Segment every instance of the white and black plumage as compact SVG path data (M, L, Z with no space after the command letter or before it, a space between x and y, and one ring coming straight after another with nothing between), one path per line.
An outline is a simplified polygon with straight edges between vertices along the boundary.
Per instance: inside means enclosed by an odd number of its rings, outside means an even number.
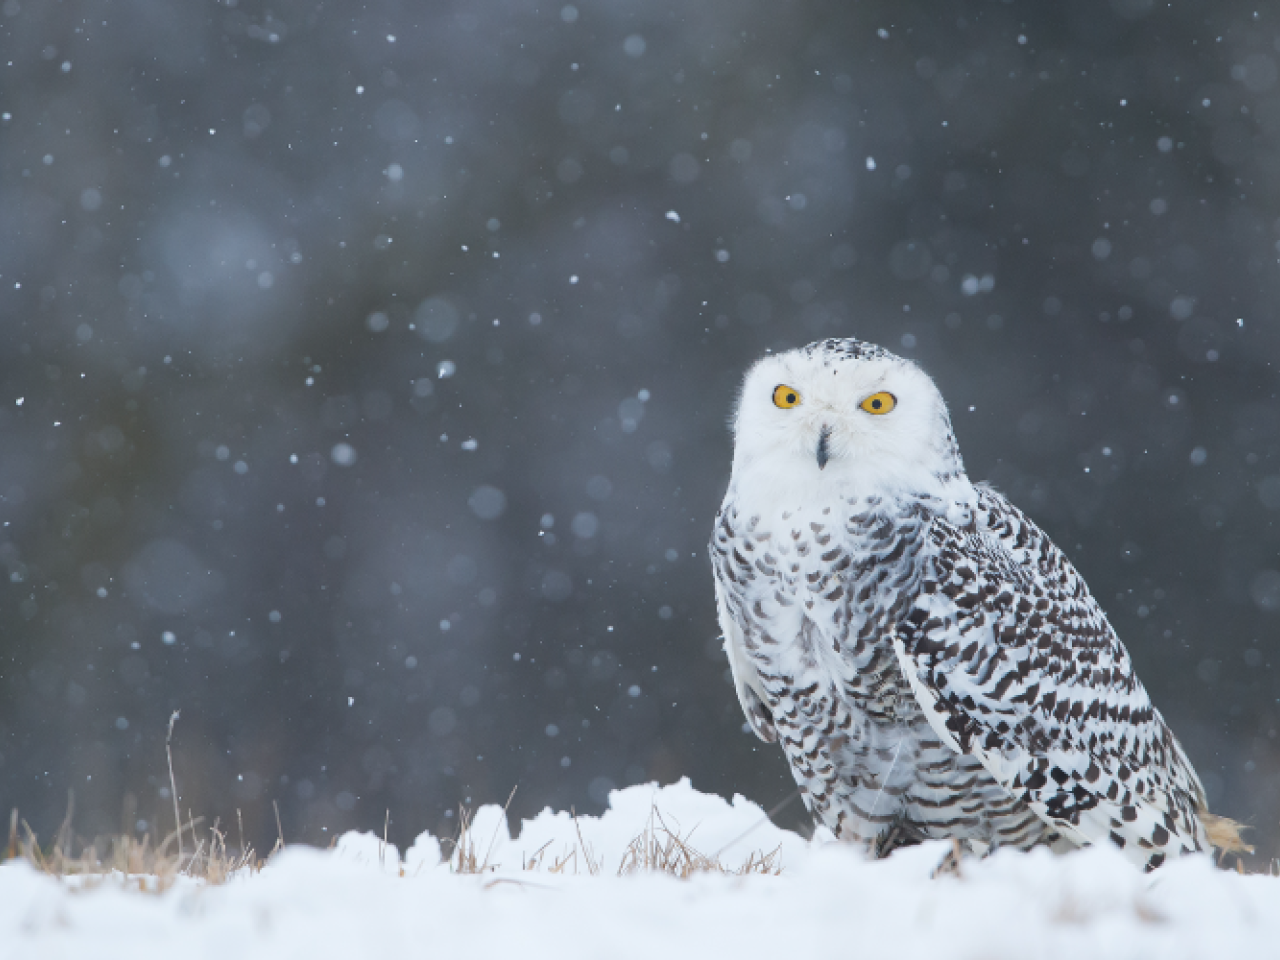
M915 365L869 343L847 339L824 341L760 360L746 375L734 420L735 448L731 478L711 542L719 621L741 706L758 737L781 743L808 808L838 837L867 842L876 855L925 838L956 838L975 850L1048 844L1060 850L1110 839L1142 867L1156 867L1169 856L1208 848L1211 831L1231 826L1207 813L1203 789L1186 755L1136 677L1127 652L1080 575L1042 531L994 489L968 481L943 399L929 377Z

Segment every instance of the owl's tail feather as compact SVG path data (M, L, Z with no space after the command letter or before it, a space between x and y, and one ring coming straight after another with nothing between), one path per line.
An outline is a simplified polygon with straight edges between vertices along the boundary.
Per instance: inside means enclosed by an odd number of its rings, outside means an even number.
M1209 843L1216 849L1229 853L1253 853L1254 847L1246 843L1242 836L1242 831L1248 828L1244 825L1225 817L1221 817L1210 813L1206 810L1200 810L1199 817L1204 826Z

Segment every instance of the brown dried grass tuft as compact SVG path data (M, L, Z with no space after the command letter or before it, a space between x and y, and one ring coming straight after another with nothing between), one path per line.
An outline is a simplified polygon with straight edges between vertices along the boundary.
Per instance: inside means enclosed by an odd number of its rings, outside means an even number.
M71 826L74 803L69 801L67 815L59 831L47 846L42 847L36 834L15 808L11 813L6 859L23 859L45 874L62 879L73 878L83 885L94 885L111 879L146 892L158 893L167 890L183 876L213 884L222 884L240 871L259 871L263 864L252 848L242 845L238 852L231 850L217 820L209 830L207 837L200 836L196 830L202 819L188 815L188 820L157 843L149 832L140 839L127 834L87 841L76 839ZM181 846L181 836L190 836L190 849Z
M659 810L653 805L645 830L631 842L618 869L618 876L640 873L661 873L684 879L703 873L742 876L753 874L778 875L781 871L780 860L781 846L769 852L753 851L744 862L734 867L726 866L718 857L701 853L691 842L696 827L683 835L676 829L669 827Z
M485 844L482 857L477 849L473 826L473 813L465 807L459 806L459 835L455 838L446 838L444 842L449 844L454 848L449 860L452 872L460 874L482 874L495 869L497 865L491 865L490 860L501 824L495 828L495 833L486 839L481 837L481 842ZM503 808L505 814L508 810L517 788L513 788Z
M240 871L259 871L264 863L243 840L243 825L237 808L240 831L239 853L231 851L216 819L206 839L196 831L203 818L195 818L189 809L185 824L180 811L172 751L174 728L180 714L176 709L169 717L165 744L170 793L173 799L175 829L156 844L150 832L140 840L127 833L80 843L80 855L72 853L77 841L73 834L74 793L69 791L66 818L48 848L42 849L34 831L24 819L20 834L18 809L11 811L7 859L21 857L46 874L60 878L77 878L86 885L116 877L150 892L163 892L183 876L214 884L223 883ZM274 803L279 837L270 854L285 848L278 807ZM126 798L126 810L134 809L134 798ZM188 834L192 845L189 853L183 841Z
M1241 832L1249 828L1245 825L1225 817L1217 816L1203 809L1200 813L1200 818L1205 828L1207 837L1211 845L1224 853L1254 853L1254 847L1245 842Z

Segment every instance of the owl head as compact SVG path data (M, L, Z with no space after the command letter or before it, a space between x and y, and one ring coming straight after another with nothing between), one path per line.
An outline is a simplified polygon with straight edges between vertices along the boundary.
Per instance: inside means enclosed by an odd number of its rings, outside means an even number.
M943 486L964 476L945 403L930 377L913 363L872 344L854 339L830 339L760 359L746 374L733 419L735 481L777 484L781 495L791 488L839 487L851 493L940 493Z

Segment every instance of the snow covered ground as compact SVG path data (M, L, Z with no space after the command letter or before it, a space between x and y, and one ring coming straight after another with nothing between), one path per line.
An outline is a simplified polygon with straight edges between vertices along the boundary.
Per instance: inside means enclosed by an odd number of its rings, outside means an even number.
M664 788L634 787L612 794L610 811L598 819L545 811L509 838L500 808L481 808L471 827L478 874L459 873L440 860L441 843L424 833L402 857L371 834L346 834L331 852L291 846L260 871L215 886L185 880L156 896L116 879L81 888L13 862L0 867L0 958L21 958L273 958L448 956L452 958L718 958L787 954L898 958L1162 958L1280 956L1280 879L1218 871L1206 857L1187 858L1144 876L1111 849L1097 848L1064 857L1008 852L962 864L959 875L932 876L949 847L941 842L900 851L886 861L867 862L849 845L805 841L768 823L757 805L699 794L685 782ZM688 863L671 836L733 869L758 852L773 853L781 874L699 873L687 880L635 869L643 847Z

